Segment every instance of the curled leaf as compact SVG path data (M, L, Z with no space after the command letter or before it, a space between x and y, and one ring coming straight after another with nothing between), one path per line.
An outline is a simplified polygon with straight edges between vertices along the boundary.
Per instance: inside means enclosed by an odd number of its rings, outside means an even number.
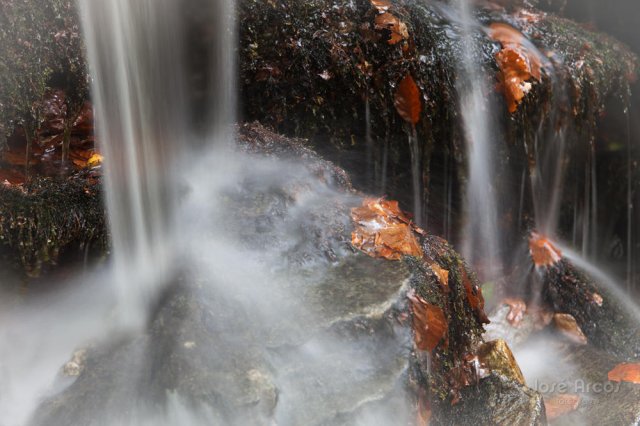
M584 334L577 322L575 318L571 314L556 313L554 316L554 323L556 328L565 336L574 343L578 344L583 345L587 344L587 338Z
M438 278L438 280L443 287L448 290L448 283L449 271L441 267L436 263L435 262L430 265L430 268L435 274Z
M468 301L472 309L475 313L477 318L481 323L486 324L491 323L484 311L484 306L485 302L482 293L481 289L476 285L472 283L464 267L461 268L462 275L462 279Z
M375 17L375 29L379 31L387 31L389 34L388 44L394 45L403 40L408 39L409 35L407 26L394 15L388 12L381 13Z
M540 267L552 266L561 260L562 254L560 250L556 247L545 237L535 232L532 232L529 239L529 248L532 259L535 266Z
M576 410L580 404L581 398L579 395L569 394L560 394L549 398L544 398L544 402L547 418L547 420L551 421Z
M502 303L509 306L510 310L506 318L509 323L514 327L518 327L523 319L527 309L526 303L522 299L518 298L505 298Z
M429 303L414 292L410 292L408 296L413 314L413 321L414 341L417 349L424 351L433 351L442 340L446 337L448 330L448 325L442 309L435 305Z
M640 384L640 363L622 363L615 366L615 368L608 372L608 380L616 382L627 382L636 384Z
M400 210L397 201L388 201L382 198L378 199L367 198L363 202L362 206L351 209L351 215L355 225L355 229L352 233L352 244L357 248L372 257L380 257L392 260L399 260L404 255L422 257L422 250L415 233L424 233L421 229L412 224L408 217Z
M500 23L492 23L489 30L489 37L502 44L502 50L495 55L500 71L498 75L498 89L503 93L508 106L509 112L514 113L525 96L532 89L531 78L541 81L541 58L539 52L528 41L521 32L508 24Z
M407 74L400 82L396 91L394 99L394 104L398 113L404 120L413 125L416 125L419 121L422 110L421 95L420 91L415 81L411 75Z
M388 0L370 0L371 5L376 8L379 12L387 12L388 10L392 5L390 1Z

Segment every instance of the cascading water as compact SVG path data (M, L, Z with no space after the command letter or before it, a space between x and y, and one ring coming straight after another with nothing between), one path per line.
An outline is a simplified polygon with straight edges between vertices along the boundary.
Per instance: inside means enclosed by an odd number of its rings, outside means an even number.
M462 59L458 69L459 77L458 90L468 157L468 169L465 200L466 217L462 249L463 254L468 261L475 265L481 259L489 263L483 269L484 278L490 280L499 276L502 268L500 257L500 235L497 223L498 210L494 184L494 175L495 165L493 161L495 146L493 138L491 108L485 79L479 71L481 67L474 59L474 53L478 50L474 42L473 33L477 30L472 13L470 0L457 0L456 4L460 15L462 46Z
M10 353L0 353L3 377L0 395L0 416L9 426L65 424L70 415L76 423L102 422L109 425L324 424L341 419L347 424L373 425L407 421L411 407L402 384L408 361L407 329L374 337L365 333L338 332L351 326L351 321L380 322L406 290L407 277L394 265L358 258L343 245L323 247L327 224L342 231L348 224L348 207L362 201L348 191L337 191L336 179L327 170L320 180L317 175L326 165L319 161L313 172L298 163L242 155L232 150L230 126L235 105L232 2L211 2L217 44L210 50L210 113L206 114L206 136L191 134L183 45L185 24L179 0L81 0L81 13L91 69L99 137L106 162L107 204L112 236L113 261L108 270L94 277L82 277L93 284L65 294L14 314L0 329L2 347L12 347ZM76 380L61 376L60 369L75 351L90 346L102 347L92 362L110 371L108 379L92 375ZM101 395L93 403L70 404L74 414L55 412L56 403L39 405L44 400L65 400L70 393L80 396ZM26 357L46 350L48 357Z
M95 103L98 138L107 161L105 173L106 195L112 241L114 281L118 288L119 305L126 321L143 320L140 315L157 291L155 287L168 278L173 260L169 250L175 200L175 164L182 151L179 147L186 142L185 132L182 42L179 3L172 0L150 1L141 0L131 1L122 0L104 1L87 0L80 3L88 55L93 75L93 95Z

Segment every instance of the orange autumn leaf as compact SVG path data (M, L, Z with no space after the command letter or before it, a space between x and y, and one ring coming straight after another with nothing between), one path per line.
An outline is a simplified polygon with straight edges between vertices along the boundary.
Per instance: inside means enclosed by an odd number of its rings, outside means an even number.
M473 284L464 268L461 268L463 285L464 285L467 299L472 309L476 314L479 321L484 324L489 324L490 320L489 319L484 311L484 307L485 303L481 290L478 286Z
M608 376L608 381L621 382L627 382L636 384L640 384L640 363L621 363L616 366L613 370L609 371Z
M411 75L407 74L401 81L399 84L394 97L394 104L398 113L404 120L413 125L416 125L419 121L422 110L421 95L420 91L415 81Z
M582 398L578 395L570 394L560 394L549 398L545 398L544 402L547 418L548 421L554 420L577 409Z
M430 402L428 398L424 392L420 392L418 400L417 412L416 425L419 426L427 426L429 425L432 414L431 406Z
M514 113L525 96L531 89L533 85L529 82L533 77L536 81L541 81L541 59L535 49L530 46L522 33L510 25L502 23L494 23L490 25L489 36L502 45L502 50L495 55L500 71L498 75L498 88L504 95L510 113Z
M407 39L409 36L407 26L394 15L388 12L381 13L375 17L375 29L379 31L387 31L390 33L390 37L387 42L391 45L394 45L403 40Z
M529 239L529 248L531 257L535 266L540 267L552 266L561 260L562 254L560 250L556 247L544 236L535 232L532 232Z
M408 297L411 303L411 307L413 314L413 320L412 324L414 333L414 340L417 350L432 352L442 340L446 337L448 330L448 325L442 309L435 305L429 303L414 292L409 292Z
M448 283L449 271L441 267L436 263L431 263L430 268L435 274L438 278L438 280L440 283L444 288L448 288Z
M570 340L577 344L583 345L587 344L587 338L578 324L576 320L572 315L568 314L560 313L556 313L553 317L555 326L562 334Z
M506 318L509 323L514 327L518 327L523 319L527 309L526 303L522 299L518 298L505 298L502 303L508 305L510 309L508 314Z
M371 5L376 8L379 12L386 12L392 5L390 1L388 0L370 0Z
M351 213L352 219L355 225L355 229L352 233L352 245L372 257L379 257L391 260L399 260L405 255L423 257L422 249L415 234L425 232L413 224L407 216L399 208L397 201L388 201L382 198L378 199L366 198L360 207L352 208Z

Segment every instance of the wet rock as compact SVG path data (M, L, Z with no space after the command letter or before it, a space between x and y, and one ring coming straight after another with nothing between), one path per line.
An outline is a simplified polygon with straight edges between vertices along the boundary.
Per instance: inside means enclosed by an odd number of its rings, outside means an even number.
M524 377L507 343L503 340L498 340L490 341L483 344L478 348L477 354L481 368L486 369L497 375L503 376L522 385L526 385Z
M463 397L469 402L452 407L453 416L451 423L434 423L438 424L467 425L546 425L546 417L543 398L539 393L505 377L493 375L479 381L477 386L466 388L463 393Z

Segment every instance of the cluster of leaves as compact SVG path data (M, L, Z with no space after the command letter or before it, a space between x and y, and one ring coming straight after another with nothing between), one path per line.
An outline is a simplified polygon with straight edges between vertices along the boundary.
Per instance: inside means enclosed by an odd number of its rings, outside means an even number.
M65 126L71 126L80 112L88 94L88 80L75 2L68 0L48 0L36 2L28 0L7 0L0 3L0 142L4 142L16 127L22 127L27 141L27 150L30 142L35 136L44 119L44 111L47 106L44 101L45 94L50 88L54 87L64 90L65 96L63 111L66 118Z
M400 260L405 255L421 258L423 253L415 234L425 233L421 229L414 225L406 214L399 209L398 202L382 199L366 198L360 207L352 208L351 213L352 219L355 225L355 229L352 233L352 244L371 257L378 257L390 260Z

